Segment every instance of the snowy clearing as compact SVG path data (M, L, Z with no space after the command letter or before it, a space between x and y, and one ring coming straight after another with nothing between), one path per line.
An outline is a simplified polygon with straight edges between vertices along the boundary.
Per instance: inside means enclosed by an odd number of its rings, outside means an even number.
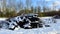
M46 27L44 26L41 28L29 29L22 29L11 31L13 30L4 29L0 29L0 34L60 34L60 19L55 19L56 21L56 23L49 23L50 27ZM44 18L40 18L44 21L47 22L48 20L47 21L45 20L50 18L51 17L46 17ZM4 17L3 20L5 20ZM2 19L2 18L1 17L1 19Z

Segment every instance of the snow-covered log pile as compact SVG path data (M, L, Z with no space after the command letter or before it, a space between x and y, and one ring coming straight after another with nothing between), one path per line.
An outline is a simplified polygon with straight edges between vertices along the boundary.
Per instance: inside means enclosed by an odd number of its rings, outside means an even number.
M30 33L35 34L60 34L60 19L54 19L51 17L40 17L40 19L44 22L43 27L41 28L27 29L19 28L20 29L17 28L14 30L13 31L8 29L1 29L0 27L0 34L6 34L4 33L8 34L32 34ZM51 26L49 27L45 27L44 25L48 25L47 24ZM55 21L57 23L52 23ZM26 33L26 32L27 32L28 33Z

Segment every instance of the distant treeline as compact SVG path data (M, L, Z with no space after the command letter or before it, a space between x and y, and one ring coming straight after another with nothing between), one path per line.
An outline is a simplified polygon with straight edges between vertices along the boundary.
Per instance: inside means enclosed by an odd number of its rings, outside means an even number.
M51 11L47 12L43 12L39 13L39 16L50 16L59 15L60 17L60 11Z
M0 17L13 17L18 16L24 13L25 14L29 13L33 13L33 10L29 10L25 9L26 10L21 10L17 13L15 10L11 11L10 12L7 8L6 11L2 11L4 12L0 11ZM48 16L60 15L60 11L54 11L42 12L38 11L38 13L37 13L39 17Z

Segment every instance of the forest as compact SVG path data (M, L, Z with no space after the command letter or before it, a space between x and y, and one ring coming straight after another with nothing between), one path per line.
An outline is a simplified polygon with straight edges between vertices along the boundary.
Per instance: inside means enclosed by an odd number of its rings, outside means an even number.
M12 17L14 17L20 15L24 13L24 14L35 13L33 14L38 14L39 17L49 16L60 15L60 10L56 10L56 6L54 1L52 4L53 6L52 10L51 8L47 6L47 2L48 3L50 2L39 0L41 1L36 1L36 5L35 7L33 3L35 2L31 0L23 0L25 1L19 0L19 2L16 1L18 0L0 0L0 17L9 17L7 18Z

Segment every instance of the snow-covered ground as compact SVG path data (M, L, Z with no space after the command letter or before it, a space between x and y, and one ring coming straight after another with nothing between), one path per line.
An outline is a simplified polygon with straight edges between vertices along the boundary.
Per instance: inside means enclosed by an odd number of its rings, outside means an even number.
M6 20L8 18L0 18L0 22L2 20Z
M29 29L22 29L11 31L13 30L4 29L0 29L0 34L60 34L60 19L55 19L56 23L54 23L51 21L51 23L48 23L48 22L50 19L51 18L53 17L42 17L41 20L43 20L47 25L47 22L50 26L51 27L46 27L44 26L41 28Z

